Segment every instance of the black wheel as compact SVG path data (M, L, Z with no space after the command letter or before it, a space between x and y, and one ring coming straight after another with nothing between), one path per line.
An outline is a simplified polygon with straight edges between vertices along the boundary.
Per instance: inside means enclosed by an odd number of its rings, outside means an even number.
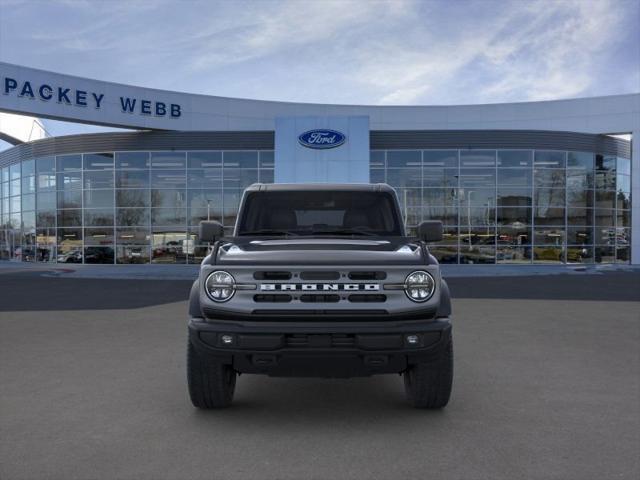
M449 400L452 388L453 372L453 351L452 340L449 340L441 356L437 361L412 365L404 373L404 382L406 395L408 400L414 407L419 408L438 409L446 406Z
M237 373L230 366L216 361L205 359L197 353L195 348L189 340L188 344L187 361L187 376L190 398L193 405L198 408L207 409L227 407L231 404L234 393Z

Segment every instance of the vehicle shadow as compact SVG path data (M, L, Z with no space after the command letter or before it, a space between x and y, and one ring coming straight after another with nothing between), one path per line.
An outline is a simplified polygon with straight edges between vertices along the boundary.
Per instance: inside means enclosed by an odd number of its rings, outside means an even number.
M366 429L373 421L378 429L389 418L393 418L393 423L407 421L416 417L445 418L447 409L435 410L415 409L405 400L402 377L398 375L385 375L365 378L339 379L295 379L243 376L239 377L238 390L232 406L224 409L208 410L193 410L193 416L197 421L209 426L229 423L229 427L253 430L264 428L273 429L296 429L306 426L315 429L319 426L324 429L339 428L344 430L347 425L351 428Z

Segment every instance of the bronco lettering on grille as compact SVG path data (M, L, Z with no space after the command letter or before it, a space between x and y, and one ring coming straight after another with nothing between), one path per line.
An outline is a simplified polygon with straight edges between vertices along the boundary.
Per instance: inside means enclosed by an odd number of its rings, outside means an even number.
M296 284L282 283L270 283L266 284L260 284L260 291L379 291L379 284L367 283L368 284L363 284L330 283L332 284L325 283L321 284L317 283L300 283Z

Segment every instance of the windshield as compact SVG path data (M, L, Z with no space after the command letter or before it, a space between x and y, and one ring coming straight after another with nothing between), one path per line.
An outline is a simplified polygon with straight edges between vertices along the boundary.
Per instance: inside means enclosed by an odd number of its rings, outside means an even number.
M402 235L402 229L395 206L395 200L389 192L351 191L267 191L250 193L245 202L238 225L236 235L340 235L369 236L373 235L394 236Z

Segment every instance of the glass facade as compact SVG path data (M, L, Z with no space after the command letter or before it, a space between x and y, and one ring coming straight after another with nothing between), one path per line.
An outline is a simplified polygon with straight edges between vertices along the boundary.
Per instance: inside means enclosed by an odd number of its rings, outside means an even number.
M441 220L444 226L444 239L430 248L441 263L484 264L557 263L630 263L631 210L630 186L631 163L629 159L599 155L588 152L529 150L479 150L380 150L371 152L371 182L387 182L397 190L407 229L414 232L417 225L423 220Z
M255 182L272 183L274 175L274 151L166 151L161 152L109 152L78 154L38 158L0 169L0 196L1 202L0 259L33 262L86 263L100 264L127 263L199 263L206 253L206 246L197 244L197 230L200 220L218 220L231 232L243 189Z
M200 263L207 247L198 244L197 227L201 220L218 220L231 232L243 189L254 182L272 183L274 179L274 151L208 151L106 152L62 155L32 159L0 169L0 258L21 261L72 263ZM453 149L449 150L377 150L371 151L370 182L386 182L397 190L406 225L411 233L421 220L442 220L445 233L443 241L430 247L441 263L487 264L552 263L628 263L630 259L631 160L627 159L574 151Z

